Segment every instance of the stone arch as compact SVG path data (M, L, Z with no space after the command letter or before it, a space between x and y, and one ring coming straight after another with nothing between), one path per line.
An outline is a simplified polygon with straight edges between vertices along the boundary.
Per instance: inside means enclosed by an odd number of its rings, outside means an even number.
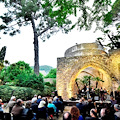
M108 81L106 80L107 85L105 84L109 90L110 91L116 88L118 88L111 84L114 84L119 85L120 81L120 49L109 51L108 50L109 54L105 52L103 47L96 43L86 43L82 44L78 44L66 50L65 55L65 57L59 58L57 58L57 73L56 84L56 88L58 91L58 95L62 96L64 100L70 99L68 98L74 97L75 93L74 92L74 88L73 84L74 84L76 78L80 72L84 69L88 67L92 67L96 69L97 69L103 73L104 73L108 80ZM111 79L114 78L114 80Z
M57 74L57 83L56 87L58 91L58 94L64 98L64 99L68 99L72 97L74 97L75 93L74 94L73 84L77 75L78 76L79 72L80 73L82 69L87 68L89 66L96 68L105 73L108 77L110 82L109 81L109 85L111 86L111 77L112 73L111 73L109 65L110 62L108 56L97 55L93 55L91 56L85 56L77 57L79 56L71 57L66 58L68 57L60 58L58 59ZM110 87L109 86L109 88L110 91Z
M66 91L69 91L68 97L71 98L72 97L76 97L76 92L74 88L74 86L75 80L80 72L84 69L88 67L90 67L94 68L98 70L104 74L106 76L107 80L106 79L104 83L102 83L103 87L105 87L110 93L112 85L111 77L111 73L107 71L110 71L107 67L101 64L96 63L98 64L91 62L87 63L83 64L85 65L79 66L78 67L75 71L74 71L72 76L71 77L70 81L69 82L68 89L67 87L68 90ZM73 65L73 70L75 68Z

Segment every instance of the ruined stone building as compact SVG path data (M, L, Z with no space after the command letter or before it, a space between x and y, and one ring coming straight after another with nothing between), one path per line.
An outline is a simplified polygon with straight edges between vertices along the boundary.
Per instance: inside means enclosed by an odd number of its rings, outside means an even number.
M105 52L104 48L97 43L85 43L81 44L76 44L76 45L69 48L65 51L65 56L57 59L57 73L56 88L58 92L58 96L59 95L63 97L63 99L67 100L72 97L75 97L76 99L76 94L78 90L78 89L75 82L76 78L81 78L86 75L97 77L97 76L104 80L104 82L99 82L98 88L99 87L105 87L108 91L109 92L117 89L119 85L120 75L120 49L112 50L107 53ZM91 84L94 86L94 83ZM79 83L80 87L83 87L80 85Z

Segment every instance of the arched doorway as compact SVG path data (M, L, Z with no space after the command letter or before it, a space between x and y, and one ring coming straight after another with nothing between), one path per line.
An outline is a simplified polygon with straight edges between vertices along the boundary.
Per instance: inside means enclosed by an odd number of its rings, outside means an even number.
M120 56L120 48L119 50L111 51L108 55L101 46L95 43L90 43L88 44L78 44L66 50L65 55L65 57L59 58L57 58L57 72L56 87L58 94L59 95L63 97L63 99L67 100L72 97L76 97L76 93L75 80L81 72L90 67L97 70L98 71L103 75L104 79L102 80L106 81L99 86L101 86L105 87L109 92L119 86L115 87L114 84L119 85L120 75L120 60L119 62ZM112 78L115 78L116 81L113 81Z
M74 97L76 98L78 96L76 96L78 92L78 90L83 88L83 85L79 82L78 81L78 86L77 86L75 81L78 77L78 75L81 80L84 75L95 77L99 77L103 80L105 81L103 82L99 82L98 84L98 88L99 88L101 87L107 89L110 94L110 92L112 88L112 83L111 78L109 73L108 73L104 70L100 68L93 66L90 65L90 66L85 67L80 69L76 75L73 75L73 76L70 81L69 84L68 90L69 92L68 96L69 98ZM94 86L94 88L96 87L95 84L95 82L91 80L91 86ZM89 69L88 68L92 71L88 72L88 71L86 73L86 68ZM92 72L96 72L96 74L94 73ZM79 89L78 87L79 85Z

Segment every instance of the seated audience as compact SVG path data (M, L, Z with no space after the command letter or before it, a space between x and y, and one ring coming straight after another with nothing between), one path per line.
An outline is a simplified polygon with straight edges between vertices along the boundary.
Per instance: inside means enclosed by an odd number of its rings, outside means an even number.
M72 119L70 120L84 120L82 116L81 114L80 116L80 112L79 109L75 106L73 106L70 111L70 112Z
M90 112L90 117L86 117L85 120L99 120L97 114L97 110L95 109L91 109Z
M85 116L85 107L82 103L82 98L81 100L80 98L79 103L76 104L76 106L80 111L84 118Z
M114 104L117 104L117 100L115 100L115 99L112 95L111 97L111 101L110 99L111 103L111 106L114 107Z
M11 112L13 115L13 120L21 120L21 116L23 109L22 105L23 101L20 99L18 99L15 106L14 105Z
M43 98L39 95L36 103L39 105L39 104L42 99Z
M120 120L120 106L118 104L114 104L115 113L114 114L115 120Z
M59 98L56 98L55 102L54 100L53 103L56 107L57 108L57 112L59 112L60 109L62 113L63 111L62 104L59 100Z
M106 108L102 108L100 112L100 114L101 120L110 120L110 116L108 114L106 110Z
M11 113L11 111L16 102L16 97L14 96L12 96L6 107L7 108L8 106L9 110L9 113Z
M63 115L63 120L71 120L71 114L69 112L65 112Z
M42 118L47 119L47 111L45 106L46 102L42 100L39 105L38 108L38 117L36 118Z
M37 101L37 97L33 97L35 98L32 98L32 102L31 107L35 117L36 115L37 117L38 109L38 104L36 103Z
M31 102L29 101L27 101L25 107L22 112L21 119L24 120L31 120L33 117L33 112L31 106Z
M49 108L53 108L55 113L56 113L56 111L57 109L55 105L53 104L51 99L49 99L47 107Z

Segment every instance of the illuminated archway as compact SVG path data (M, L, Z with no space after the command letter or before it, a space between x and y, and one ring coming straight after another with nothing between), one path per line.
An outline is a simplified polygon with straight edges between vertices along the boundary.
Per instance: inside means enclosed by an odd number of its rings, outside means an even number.
M80 72L84 70L85 68L90 67L94 68L103 73L106 78L104 83L102 83L102 86L106 88L109 92L115 88L113 85L115 81L115 84L119 85L118 83L120 79L120 49L115 50L110 52L109 54L105 53L103 49L98 45L94 44L96 43L91 43L89 44L84 44L76 45L66 50L65 55L65 57L59 58L57 58L57 75L56 84L56 88L58 92L58 95L63 97L63 99L67 100L72 97L76 97L76 92L74 86L75 80ZM112 77L113 78L115 78L113 83ZM117 90L117 87L116 88Z
M76 98L77 88L73 85L75 84L75 80L77 77L85 68L90 67L94 68L102 73L104 77L103 80L105 81L103 83L99 83L101 87L105 88L103 87L107 88L105 89L108 90L109 94L110 92L112 87L112 83L110 74L103 70L103 69L96 66L95 67L95 63L94 65L90 65L86 66L84 64L84 67L80 68L81 69L77 71L79 72L75 71L77 72L76 75L74 75L72 76L68 86L67 92L69 93L68 96L69 98L74 97Z

